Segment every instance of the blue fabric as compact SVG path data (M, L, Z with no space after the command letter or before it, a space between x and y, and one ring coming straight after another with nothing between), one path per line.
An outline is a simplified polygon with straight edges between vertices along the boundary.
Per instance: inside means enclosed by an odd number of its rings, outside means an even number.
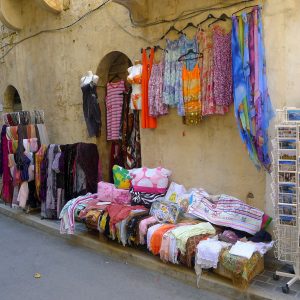
M270 167L270 162L268 144L268 130L270 122L274 115L274 113L268 92L266 72L265 52L263 39L261 7L253 9L252 13L255 17L257 12L258 24L253 30L257 30L257 41L258 73L258 97L254 99L254 92L250 80L251 71L250 64L249 33L249 26L248 17L245 13L240 17L232 17L232 54L234 109L241 138L245 144L251 159L258 169L262 166L268 171Z
M253 143L253 139L251 136L250 130L247 130L247 124L249 119L247 107L248 103L247 98L248 93L248 89L244 71L243 59L241 54L242 50L240 46L239 39L239 28L238 19L235 17L233 17L232 22L233 22L232 31L232 43L233 81L234 107L235 115L239 130L242 141L245 143L246 147L251 159L258 169L260 166L257 156L256 150Z

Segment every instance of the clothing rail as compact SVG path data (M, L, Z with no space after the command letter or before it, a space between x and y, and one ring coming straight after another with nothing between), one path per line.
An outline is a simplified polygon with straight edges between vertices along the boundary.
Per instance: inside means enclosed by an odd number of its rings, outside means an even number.
M45 119L43 110L34 110L32 111L24 111L14 112L4 113L2 116L3 123L8 126L26 125L33 124L44 124L44 119Z

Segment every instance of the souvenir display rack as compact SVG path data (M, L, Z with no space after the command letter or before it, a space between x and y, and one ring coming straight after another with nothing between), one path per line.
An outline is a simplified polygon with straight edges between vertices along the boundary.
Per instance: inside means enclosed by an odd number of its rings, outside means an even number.
M292 279L281 289L284 293L288 294L291 286L298 280L300 280L300 228L299 224L300 186L300 109L292 108L285 108L277 112L276 136L272 143L273 145L273 171L271 175L273 180L272 187L272 198L275 208L275 224L276 248L275 254L279 260L291 264L294 269L294 274L276 271L273 278L278 280L280 276Z

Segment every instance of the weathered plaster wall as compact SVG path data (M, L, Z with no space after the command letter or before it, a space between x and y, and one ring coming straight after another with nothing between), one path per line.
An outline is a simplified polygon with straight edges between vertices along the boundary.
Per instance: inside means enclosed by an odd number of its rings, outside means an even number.
M11 84L17 88L23 102L23 109L32 109L37 108L45 110L46 122L51 142L60 143L70 143L80 141L96 142L99 146L105 168L105 178L107 179L108 154L104 129L102 137L97 140L88 138L83 116L81 92L79 85L80 78L86 71L91 70L95 73L104 56L113 51L121 51L132 60L140 57L140 48L148 45L161 36L169 26L168 24L142 29L132 27L127 9L112 2L103 9L96 12L70 29L58 32L42 34L19 45L5 58L5 63L0 65L0 96L2 102L7 86ZM231 107L230 113L223 117L214 117L204 120L199 127L192 128L184 126L174 110L166 117L159 119L157 130L145 130L141 131L143 164L152 167L160 164L172 170L174 180L189 186L205 187L210 193L228 193L246 200L246 195L251 191L255 196L251 203L272 213L269 197L269 177L263 172L257 171L249 159L245 148L240 139ZM297 30L300 24L300 3L296 0L266 0L264 11L265 38L270 94L275 108L285 105L299 106L300 72L298 56L300 43ZM17 38L22 38L44 29L55 28L69 24L85 12L96 6L99 1L92 0L86 1L72 0L69 9L57 16L40 8L32 1L27 1L23 13L26 17L24 27ZM168 6L157 6L156 1L149 1L149 7L144 8L149 12L152 19L159 16L177 15L183 10L187 10L199 5L199 1L178 1L168 1ZM103 91L99 90L103 119L104 115ZM193 19L197 23L206 17L206 13ZM175 24L181 29L190 20Z

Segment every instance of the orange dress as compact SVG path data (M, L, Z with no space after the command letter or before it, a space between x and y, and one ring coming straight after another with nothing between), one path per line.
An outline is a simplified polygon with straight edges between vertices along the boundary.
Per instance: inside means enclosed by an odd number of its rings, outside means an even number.
M160 252L161 245L163 237L164 234L168 231L174 228L175 228L176 225L170 224L165 224L167 225L163 225L154 232L151 238L150 245L151 252L155 255L158 255Z
M184 64L182 72L182 78L184 106L185 112L184 123L188 125L196 125L200 123L201 119L202 104L201 101L201 85L200 81L201 73L200 68L198 62L192 71L188 70Z
M151 48L150 56L148 60L147 54L145 49L143 49L142 56L142 66L143 64L142 73L142 112L141 125L143 129L149 128L153 129L157 127L157 119L149 116L149 112L148 93L148 85L150 77L153 64L154 56L154 48Z

